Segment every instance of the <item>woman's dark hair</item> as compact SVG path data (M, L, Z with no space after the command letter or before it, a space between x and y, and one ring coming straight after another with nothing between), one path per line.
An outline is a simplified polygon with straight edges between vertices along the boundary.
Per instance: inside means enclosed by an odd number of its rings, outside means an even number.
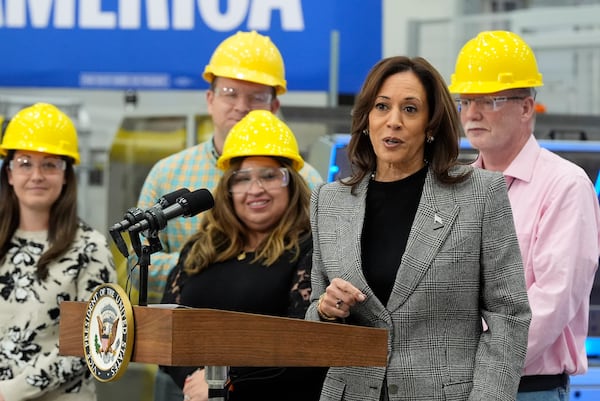
M429 111L429 121L425 131L434 137L434 142L425 144L425 158L428 162L435 176L440 182L450 184L463 181L469 173L458 175L452 175L448 172L455 164L461 164L457 161L459 152L459 139L463 130L455 103L443 79L439 73L428 61L420 57L411 58L403 56L396 56L383 59L373 66L369 72L357 97L352 112L351 137L348 147L348 156L352 169L352 177L341 182L353 188L376 169L376 156L368 135L363 134L368 128L368 117L375 104L377 96L383 84L387 78L395 74L410 71L415 74L425 89Z
M77 184L73 166L73 160L68 157L62 157L66 161L65 180L60 196L51 207L48 230L49 248L41 255L37 265L37 275L43 281L48 275L48 265L66 252L73 243L78 227L79 220L77 214ZM15 151L11 150L3 161L0 171L0 263L4 262L10 245L10 241L18 227L20 218L19 201L12 186L8 180L9 161L13 159Z

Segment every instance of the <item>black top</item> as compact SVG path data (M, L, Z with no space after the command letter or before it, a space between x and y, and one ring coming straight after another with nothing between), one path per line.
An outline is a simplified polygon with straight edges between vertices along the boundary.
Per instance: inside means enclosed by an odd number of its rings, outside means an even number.
M217 309L286 317L303 318L310 302L310 275L312 256L312 240L309 236L302 243L299 258L292 262L291 252L287 252L275 263L268 267L252 261L255 254L248 252L242 260L236 258L208 266L198 274L189 277L183 270L183 263L190 249L189 245L182 250L177 265L170 273L162 303L176 303L192 307ZM296 368L230 367L230 378L233 390L228 393L228 400L318 400L327 368ZM182 388L186 376L194 371L198 367L160 367L170 374L176 383Z
M406 247L409 235L420 200L427 172L427 166L414 174L401 180L392 182L379 182L372 179L369 183L367 191L365 216L362 237L362 266L367 282L383 305L386 305L389 299L399 266Z

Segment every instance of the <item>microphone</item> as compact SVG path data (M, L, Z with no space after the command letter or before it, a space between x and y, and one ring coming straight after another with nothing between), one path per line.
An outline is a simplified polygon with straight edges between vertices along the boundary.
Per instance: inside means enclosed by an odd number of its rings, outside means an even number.
M132 225L144 219L144 211L139 208L135 207L127 210L122 221L114 224L110 229L111 232L114 231L118 232L127 230ZM171 205L179 198L185 194L190 192L190 190L186 188L180 188L159 198L156 204L151 207L154 208L165 208Z
M157 206L163 209L173 204L181 197L186 194L190 193L190 190L186 188L180 188L159 198L157 202L154 206Z
M114 232L118 232L126 230L130 225L135 223L143 219L144 214L143 210L137 207L132 208L128 209L124 216L123 220L119 222L114 224L108 231Z
M130 234L134 233L138 233L145 230L152 231L158 231L164 229L170 219L181 216L186 217L191 217L203 211L210 209L214 206L214 200L210 192L206 189L199 189L183 195L177 199L175 203L163 209L159 207L155 207L148 209L145 213L144 219L130 226L128 230Z
M110 234L118 249L126 258L129 255L127 247L120 233L121 231L125 231L132 225L143 220L145 216L145 212L141 209L137 207L134 207L127 210L122 221L114 224L109 230ZM152 208L165 208L171 205L179 198L183 195L190 192L188 188L180 188L159 198L156 204Z

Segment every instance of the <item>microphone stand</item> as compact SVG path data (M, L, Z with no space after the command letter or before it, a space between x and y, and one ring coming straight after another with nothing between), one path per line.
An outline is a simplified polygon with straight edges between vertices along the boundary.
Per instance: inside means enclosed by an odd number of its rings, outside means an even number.
M148 271L150 264L151 254L159 252L163 249L162 245L158 236L158 230L148 232L147 240L148 238L148 244L144 244L141 248L141 252L138 254L139 260L138 262L140 271L139 274L139 306L147 306L148 280ZM139 233L137 233L137 239L136 243L140 243L139 237Z
M207 382L209 390L208 398L212 400L219 401L225 400L226 394L228 390L225 386L228 378L228 366L205 366L205 378Z

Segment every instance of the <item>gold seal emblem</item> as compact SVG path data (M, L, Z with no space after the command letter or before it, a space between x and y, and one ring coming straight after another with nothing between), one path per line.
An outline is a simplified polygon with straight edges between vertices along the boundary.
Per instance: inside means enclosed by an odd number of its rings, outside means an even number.
M126 370L131 357L134 340L134 328L133 309L126 293L120 286L106 283L98 286L88 301L83 328L83 345L86 362L92 374L98 381L105 382L118 379Z

